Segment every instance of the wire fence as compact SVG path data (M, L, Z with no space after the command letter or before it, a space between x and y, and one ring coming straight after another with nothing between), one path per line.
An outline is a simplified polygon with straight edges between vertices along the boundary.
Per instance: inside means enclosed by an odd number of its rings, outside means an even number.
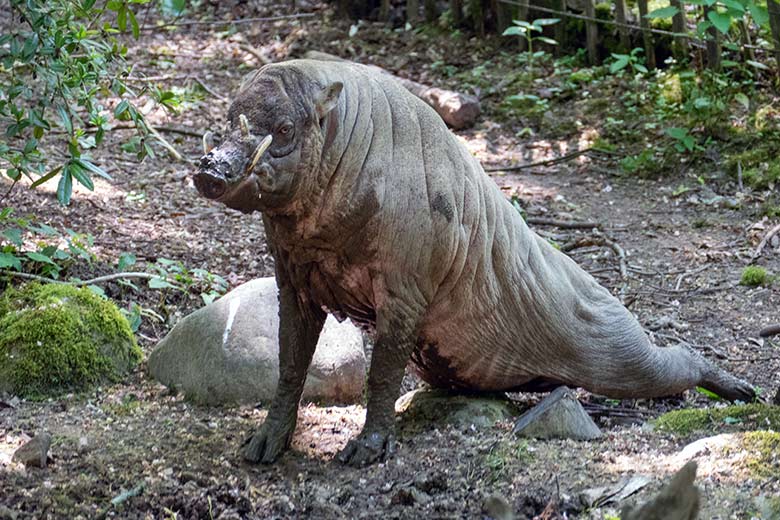
M653 28L644 28L638 25L618 22L614 20L607 20L571 12L558 10L542 6L511 0L497 0L501 3L525 8L550 14L554 14L563 17L578 19L609 26L622 27L638 32L647 32L679 38L684 38L693 45L703 48L706 46L706 40L692 36L688 33L678 33L661 29ZM772 52L771 47L746 44L739 44L738 47L744 49L751 49Z

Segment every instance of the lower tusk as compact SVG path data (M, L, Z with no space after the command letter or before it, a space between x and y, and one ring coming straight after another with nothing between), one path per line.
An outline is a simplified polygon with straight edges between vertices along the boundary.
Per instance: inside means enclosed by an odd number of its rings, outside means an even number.
M250 165L250 169L253 169L272 142L272 136L273 135L269 134L261 140L253 156L252 161Z
M245 114L240 114L239 116L239 120L240 126L242 133L247 138L250 134L250 126L247 118Z
M204 155L209 153L214 147L213 140L213 132L207 131L203 136L202 141L203 145L203 149Z

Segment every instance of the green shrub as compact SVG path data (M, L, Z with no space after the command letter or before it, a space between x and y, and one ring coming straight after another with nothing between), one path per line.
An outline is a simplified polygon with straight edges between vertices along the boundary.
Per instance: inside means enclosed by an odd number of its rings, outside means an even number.
M741 285L752 287L771 285L772 279L764 268L757 266L748 266L743 269L740 281Z

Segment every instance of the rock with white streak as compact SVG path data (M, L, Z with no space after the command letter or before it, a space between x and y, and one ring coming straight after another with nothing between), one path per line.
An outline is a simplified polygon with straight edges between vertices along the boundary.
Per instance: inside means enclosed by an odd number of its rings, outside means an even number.
M262 278L245 283L211 304L196 311L181 320L158 345L148 360L149 371L156 380L183 393L196 403L212 405L265 402L272 400L278 381L278 328L279 324L278 291L274 278ZM356 403L362 400L365 379L366 363L361 332L349 322L339 323L332 317L328 316L309 370L303 396L305 400L329 403Z

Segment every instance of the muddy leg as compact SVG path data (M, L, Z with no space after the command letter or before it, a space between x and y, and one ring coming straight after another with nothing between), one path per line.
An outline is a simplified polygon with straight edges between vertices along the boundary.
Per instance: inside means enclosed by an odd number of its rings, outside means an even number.
M394 405L398 395L405 368L416 343L418 333L417 326L423 309L419 305L398 301L392 301L383 309L379 309L377 315L377 337L372 357L368 381L368 397L366 421L362 430L358 437L350 441L337 457L340 462L354 466L362 466L385 459L393 454L395 448L394 427L395 420Z
M289 446L296 423L298 407L304 384L307 370L311 361L326 315L321 310L301 301L299 296L289 285L280 287L279 370L279 381L276 394L265 421L245 442L243 448L243 456L247 461L268 463L273 462Z

